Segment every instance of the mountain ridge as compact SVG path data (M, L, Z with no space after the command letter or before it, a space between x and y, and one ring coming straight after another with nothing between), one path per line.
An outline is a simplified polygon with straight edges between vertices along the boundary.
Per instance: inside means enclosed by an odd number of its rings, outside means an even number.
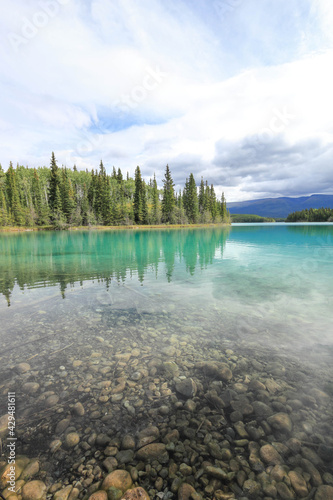
M253 200L248 200L240 202L227 202L227 207L231 215L232 214L251 214L265 217L282 218L286 218L291 212L300 211L305 209L326 207L333 208L333 195L314 194L309 196L302 196L294 198L289 197L269 198L265 198Z

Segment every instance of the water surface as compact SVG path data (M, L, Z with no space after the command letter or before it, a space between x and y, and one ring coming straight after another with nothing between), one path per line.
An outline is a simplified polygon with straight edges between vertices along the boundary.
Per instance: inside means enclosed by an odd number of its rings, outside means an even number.
M321 473L333 473L326 457L333 451L332 420L333 312L333 224L236 224L231 227L185 229L51 232L0 235L0 360L1 394L13 391L17 394L17 444L20 454L39 457L50 485L58 480L74 485L73 470L79 462L85 468L91 459L102 470L106 452L100 444L112 440L119 447L125 433L135 436L149 424L157 426L161 435L177 430L180 436L179 447L187 439L195 440L193 450L207 450L193 465L196 471L204 458L221 467L206 441L207 433L221 449L226 446L225 435L229 436L230 456L248 455L247 440L239 440L236 418L242 418L241 425L250 426L251 438L261 445L275 441L283 445L292 435L303 443L302 456L321 466ZM262 401L270 405L269 411L290 414L294 432L285 434L262 426ZM192 407L188 407L177 387L181 380L194 379ZM66 430L61 430L64 419L71 423L70 429L79 436L80 444L72 450L65 446ZM300 459L297 451L291 449L285 463L291 470ZM215 369L221 363L230 367L232 378L220 376ZM151 498L157 493L148 475L142 477L141 485L152 491ZM171 480L163 478L165 498L170 498ZM88 472L83 472L80 499L87 493L86 479ZM173 456L174 461L189 463L190 457L181 453ZM79 401L86 413L78 418L73 408ZM29 363L29 370L23 373L16 367L20 363ZM128 461L130 466L138 464L134 451ZM231 490L241 496L239 485L230 483ZM0 417L6 412L6 402L2 401ZM313 454L313 449L319 450L324 459ZM121 465L123 449L116 456ZM322 475L328 485L333 477ZM265 466L261 463L253 476ZM202 492L200 482L193 483Z

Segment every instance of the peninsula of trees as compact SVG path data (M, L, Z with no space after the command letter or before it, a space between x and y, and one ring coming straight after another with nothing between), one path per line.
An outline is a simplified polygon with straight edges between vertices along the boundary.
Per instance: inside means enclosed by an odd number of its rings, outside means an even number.
M108 175L102 161L98 170L80 171L75 168L58 167L54 153L52 153L50 168L44 167L34 169L17 165L15 169L11 162L8 169L5 173L0 164L0 227L14 226L21 227L51 227L61 229L72 226L87 226L100 225L107 226L130 225L181 224L214 223L229 222L230 217L226 207L224 193L218 201L213 185L202 179L198 190L193 174L190 174L183 189L176 193L171 173L167 164L163 181L163 189L158 189L155 175L146 183L138 166L135 171L135 179L128 176L124 178L121 170L113 168L112 174Z
M311 208L300 211L296 211L288 215L286 222L333 222L333 209L329 208L323 208L315 209Z

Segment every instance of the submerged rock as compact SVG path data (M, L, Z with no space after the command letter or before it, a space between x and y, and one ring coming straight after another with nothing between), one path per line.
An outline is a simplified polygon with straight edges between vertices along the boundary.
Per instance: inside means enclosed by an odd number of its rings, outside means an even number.
M197 387L196 384L192 378L187 378L189 379L185 379L177 381L175 386L178 393L179 393L187 398L191 398L195 395L197 391Z
M22 491L22 500L44 500L46 499L47 487L42 481L36 480L33 481L28 482L23 486Z

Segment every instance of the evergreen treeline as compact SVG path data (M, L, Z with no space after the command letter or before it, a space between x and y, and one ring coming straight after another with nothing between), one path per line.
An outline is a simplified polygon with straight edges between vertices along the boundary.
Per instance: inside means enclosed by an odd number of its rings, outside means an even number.
M301 211L297 211L292 213L287 216L286 222L333 222L333 209L329 208L311 209L306 209Z
M112 174L108 175L101 160L99 170L85 171L78 171L75 164L73 170L65 167L59 168L54 153L52 153L50 169L45 167L36 169L21 166L13 167L11 162L6 173L0 165L0 226L20 226L24 227L49 226L60 229L68 226L154 224L180 224L229 222L229 214L226 207L226 202L223 194L221 200L217 199L214 188L202 179L198 192L193 173L187 179L183 190L175 193L173 180L168 164L163 181L163 189L158 189L155 175L147 184L142 178L140 168L136 168L134 181L128 174L125 180L120 169L113 168Z

